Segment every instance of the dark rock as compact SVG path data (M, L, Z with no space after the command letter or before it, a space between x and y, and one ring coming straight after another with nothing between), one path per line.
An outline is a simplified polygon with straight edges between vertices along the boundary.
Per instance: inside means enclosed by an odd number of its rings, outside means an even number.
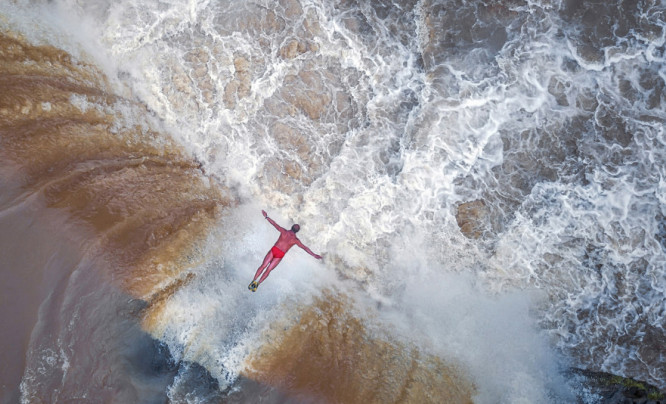
M587 370L573 368L569 370L569 380L575 380L574 392L577 397L577 403L584 404L666 404L666 396L665 392L661 391L656 387L644 382L603 372L598 372Z

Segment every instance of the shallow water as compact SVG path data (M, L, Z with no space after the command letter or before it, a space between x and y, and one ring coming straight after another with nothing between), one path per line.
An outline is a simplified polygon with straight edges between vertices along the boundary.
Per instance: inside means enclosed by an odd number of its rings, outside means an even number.
M664 5L660 2L489 1L320 2L310 1L249 2L107 1L79 2L62 0L46 4L26 2L0 7L4 25L38 43L51 43L108 74L108 85L98 70L65 61L59 76L30 83L45 91L38 100L18 101L13 94L4 102L45 127L66 128L67 136L34 136L2 151L15 153L2 172L10 179L17 163L28 187L41 188L74 165L95 176L76 175L43 192L52 205L103 233L114 228L108 246L128 252L113 284L148 303L147 313L141 317L144 329L168 346L176 361L196 362L209 371L221 391L232 390L239 375L255 374L251 353L266 345L264 330L279 319L297 325L296 312L316 301L321 287L352 298L356 319L371 331L372 338L449 361L475 384L475 402L557 401L569 393L557 369L567 364L632 376L664 387L665 304L664 183ZM243 289L275 236L258 214L263 207L284 226L299 221L303 242L326 257L323 265L300 253L291 254L256 295ZM461 232L456 216L460 204L477 200L476 212L471 239ZM198 393L187 396L188 372L182 368L165 394L195 402ZM66 124L40 118L44 110L64 111ZM199 212L203 212L205 236L190 237L189 226L199 227ZM49 14L37 30L30 20L41 13ZM14 68L26 77L33 67L25 63ZM196 254L180 253L196 239ZM14 79L3 83L6 89L24 86ZM30 134L40 127L11 125ZM41 59L57 66L63 55Z

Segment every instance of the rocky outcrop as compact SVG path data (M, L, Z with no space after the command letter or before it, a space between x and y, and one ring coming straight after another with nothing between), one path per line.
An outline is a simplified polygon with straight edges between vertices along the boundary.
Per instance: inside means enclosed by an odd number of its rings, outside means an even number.
M572 368L569 372L569 376L571 380L575 380L576 388L577 403L586 404L662 404L666 403L666 394L650 384L633 379L602 372L596 372L582 369Z
M472 239L479 239L489 227L489 211L484 201L482 199L468 202L462 203L458 206L456 217L458 225L465 236Z

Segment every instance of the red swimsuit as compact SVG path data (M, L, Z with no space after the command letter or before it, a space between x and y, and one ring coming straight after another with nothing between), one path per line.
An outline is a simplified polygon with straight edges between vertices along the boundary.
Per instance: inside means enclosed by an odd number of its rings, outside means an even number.
M285 256L285 252L284 252L275 246L273 246L271 250L275 258L282 258Z

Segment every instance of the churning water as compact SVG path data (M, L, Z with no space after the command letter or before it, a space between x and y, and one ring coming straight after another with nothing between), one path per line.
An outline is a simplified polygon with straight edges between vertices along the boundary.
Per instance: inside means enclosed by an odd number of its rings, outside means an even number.
M115 91L140 102L151 120L201 163L202 170L235 199L209 235L193 271L197 277L169 291L143 323L145 329L168 346L175 359L204 366L222 391L233 391L241 374L290 392L313 390L332 401L349 401L349 397L317 387L315 381L282 385L274 374L297 372L303 363L266 365L292 351L308 358L307 337L333 350L345 343L318 329L311 310L328 326L347 315L336 303L326 306L321 299L340 302L364 324L347 330L357 338L391 344L390 354L370 356L380 368L389 355L420 363L440 358L455 364L453 374L471 379L477 402L558 402L568 396L558 368L568 365L612 372L666 386L666 146L664 97L665 5L662 1L489 0L353 1L229 1L57 0L49 3L25 2L0 7L2 26L86 57L109 75ZM255 295L244 289L276 234L260 217L262 207L283 226L299 221L303 242L325 257L324 265L301 253L291 253ZM191 367L181 367L166 392L173 401L208 400L210 391L197 390ZM365 398L383 400L390 386L406 382L392 372L386 385L373 385ZM461 232L459 211L473 201L474 232ZM26 371L21 392L28 397L38 383L35 371ZM49 15L41 24L53 27L38 35L34 15ZM71 101L81 108L95 108L85 94ZM331 288L346 298L322 297L318 291ZM357 364L340 369L362 379Z

